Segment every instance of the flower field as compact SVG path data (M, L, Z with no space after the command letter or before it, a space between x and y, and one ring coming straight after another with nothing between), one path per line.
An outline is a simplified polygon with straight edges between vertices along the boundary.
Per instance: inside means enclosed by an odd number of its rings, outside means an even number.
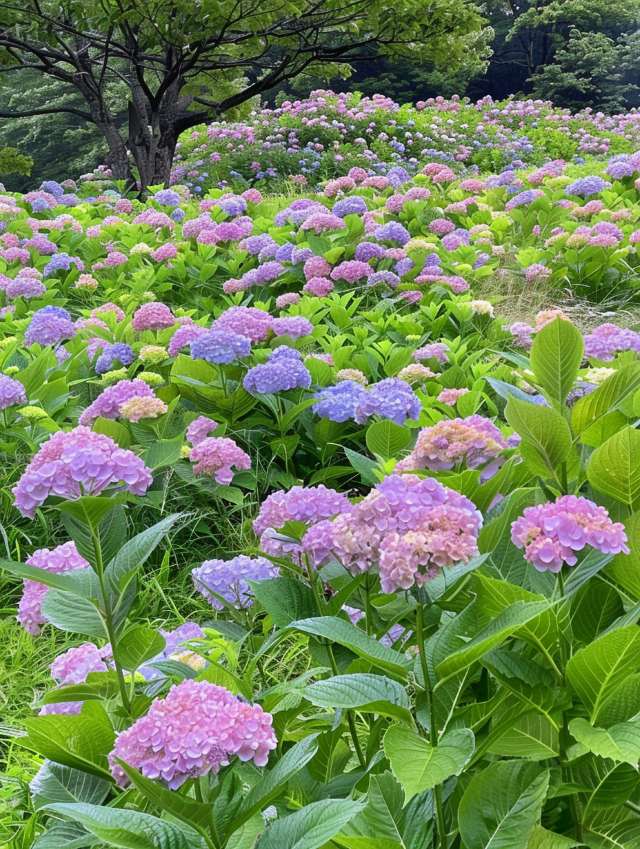
M640 156L640 115L571 114L541 102L437 100L401 108L387 99L315 92L310 99L254 113L242 124L214 124L183 139L170 188L157 187L145 203L126 193L104 166L76 181L48 182L25 195L0 192L0 420L2 540L0 844L14 849L110 846L150 849L634 849L640 846Z

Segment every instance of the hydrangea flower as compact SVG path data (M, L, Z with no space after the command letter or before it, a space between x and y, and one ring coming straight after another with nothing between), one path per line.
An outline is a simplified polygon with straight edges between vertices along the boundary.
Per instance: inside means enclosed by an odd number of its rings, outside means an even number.
M25 517L34 518L36 507L41 506L51 494L74 501L84 495L98 495L108 487L115 486L136 495L144 495L152 480L151 472L132 451L120 448L111 438L80 426L67 432L57 431L40 448L27 467L16 486L12 490L17 508Z
M68 312L60 307L48 306L35 312L32 317L24 335L25 344L29 346L36 343L42 346L50 346L58 344L63 340L73 338L76 334L76 329Z
M251 352L251 342L248 338L233 331L211 330L199 335L190 345L190 352L192 359L201 359L210 363L223 364L230 364L239 358L248 356Z
M334 557L355 575L378 566L382 589L385 593L409 589L415 584L421 586L441 570L458 562L465 562L478 553L477 538L482 525L482 515L466 497L444 486L433 478L420 478L414 475L391 475L373 489L365 498L331 521L325 521L310 529L302 540L303 546L318 566Z
M360 424L364 424L370 416L377 415L384 419L389 419L398 425L404 425L407 419L418 419L422 410L422 404L410 386L404 381L397 378L387 378L372 386L362 397L356 409L354 419Z
M526 508L523 515L513 522L511 528L511 537L514 544L524 550L525 559L539 571L559 572L565 562L572 567L578 562L575 553L589 545L607 554L629 553L624 526L611 520L606 509L583 497L565 495L551 502Z
M257 365L248 371L243 381L244 389L253 394L271 394L296 388L309 388L311 384L311 375L303 363L299 352L286 346L280 346L271 353L266 363Z
M181 350L203 335L209 333L208 329L195 323L180 325L172 336L169 342L168 351L169 356L173 357L180 353Z
M84 683L90 673L109 671L104 659L112 654L110 644L100 649L92 643L87 643L72 648L57 657L51 665L51 675L53 679L58 681L60 685L70 685ZM83 705L83 701L62 702L47 704L40 709L40 715L62 714L67 715L76 715L80 713Z
M153 702L147 714L139 719L129 728L118 735L113 752L109 756L111 771L118 785L124 787L130 781L117 760L123 761L141 772L145 777L162 781L172 790L178 789L187 779L216 772L235 754L242 761L253 760L256 766L266 766L270 751L277 747L277 739L272 727L272 717L259 706L242 701L225 689L205 681L187 680L171 687L166 697Z
M231 466L235 466L236 470L247 470L251 468L251 458L232 439L224 437L207 437L198 442L189 452L189 459L195 464L193 470L196 475L206 475L214 477L219 484L231 484L234 473Z
M119 405L119 415L131 422L136 423L142 419L155 418L168 412L168 408L167 404L157 397L145 397L135 396Z
M132 321L133 330L140 331L150 330L155 331L170 328L176 323L176 319L169 307L162 303L158 302L143 303L135 312Z
M310 321L302 316L285 316L273 319L272 328L276 336L283 336L287 335L295 340L307 336L313 332L314 326Z
M106 344L103 348L95 364L95 369L97 374L103 374L113 369L113 365L117 361L123 366L129 366L136 359L131 346L125 343L117 342L118 343Z
M354 418L359 405L366 393L365 388L358 382L351 380L341 380L337 385L323 388L315 396L316 402L313 406L314 412L321 418L326 418L335 422L344 422Z
M218 423L211 419L205 416L200 416L191 422L186 431L186 438L194 447L198 445L218 427Z
M90 425L99 417L106 419L115 419L119 416L121 405L135 397L146 398L155 398L154 392L145 382L138 379L132 380L123 380L103 391L89 407L84 410L79 419L79 425Z
M252 558L244 555L239 555L227 561L216 559L208 560L191 571L196 589L207 599L215 610L224 610L224 604L215 596L220 596L233 606L239 608L247 608L253 606L253 594L248 581L257 582L279 576L279 568L263 557Z
M211 325L211 330L231 331L247 338L254 344L264 341L272 327L273 319L268 313L258 309L250 307L234 306L224 311Z
M25 389L22 383L4 374L0 374L0 410L4 410L15 405L27 403L27 397Z
M67 542L51 550L46 548L35 551L25 562L29 565L53 573L60 573L72 570L88 568L89 564L78 552L74 542ZM33 635L39 635L41 626L47 622L41 609L49 587L45 584L29 579L23 579L23 592L19 603L17 619L27 632Z
M508 447L499 428L489 420L477 414L468 417L441 421L434 425L421 430L412 453L396 465L397 472L423 469L440 470L449 470L464 462L469 469L475 469L499 456L502 451Z

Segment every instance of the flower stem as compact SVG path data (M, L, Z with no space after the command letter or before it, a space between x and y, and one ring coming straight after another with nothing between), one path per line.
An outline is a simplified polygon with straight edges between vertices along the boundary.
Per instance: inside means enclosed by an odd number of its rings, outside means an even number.
M426 694L430 719L429 738L432 746L436 748L438 741L437 717L429 673L425 647L424 628L424 605L420 601L417 606L417 638L421 669L424 681L424 689ZM448 844L442 796L442 784L437 784L434 789L439 844L442 849L448 849Z

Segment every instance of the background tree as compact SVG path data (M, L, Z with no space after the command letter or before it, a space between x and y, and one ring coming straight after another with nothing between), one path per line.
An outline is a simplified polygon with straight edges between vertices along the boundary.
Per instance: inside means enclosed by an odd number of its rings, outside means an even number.
M453 65L474 48L483 22L475 6L465 0L221 0L39 0L0 0L0 47L3 72L36 72L64 83L82 97L82 108L69 104L38 108L0 111L0 117L8 118L67 113L96 126L106 141L109 164L116 179L132 179L134 165L142 187L167 182L179 134L219 115L315 66L350 65L366 59L374 49L386 55L409 56ZM121 123L108 98L109 85L119 82L128 90L128 121Z

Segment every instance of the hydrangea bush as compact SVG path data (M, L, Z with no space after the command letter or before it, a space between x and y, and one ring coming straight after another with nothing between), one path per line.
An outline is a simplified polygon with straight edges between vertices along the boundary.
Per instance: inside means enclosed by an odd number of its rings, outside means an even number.
M11 485L6 491L6 515L19 532L2 562L18 624L35 644L63 631L73 643L53 661L47 690L34 691L33 712L13 741L40 759L31 786L34 847L111 846L162 849L531 849L637 847L640 831L640 662L639 495L640 334L627 315L581 325L564 293L580 296L596 316L602 303L633 303L639 291L640 143L637 116L572 115L539 102L443 100L402 108L388 100L315 92L310 100L256 113L246 124L216 124L184 140L172 183L145 201L122 196L104 167L75 183L47 184L25 195L0 194L0 444ZM484 284L491 277L553 292L553 308L506 322ZM138 593L160 593L156 570L169 577L154 621ZM287 194L273 193L286 177Z

